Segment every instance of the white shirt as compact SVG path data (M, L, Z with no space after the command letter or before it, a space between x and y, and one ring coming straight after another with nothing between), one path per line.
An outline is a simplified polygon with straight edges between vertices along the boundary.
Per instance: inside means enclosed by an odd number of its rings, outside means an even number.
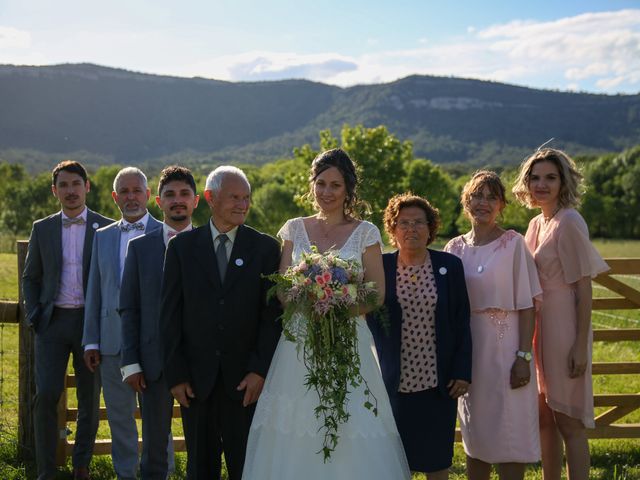
M167 246L170 239L169 236L170 233L174 236L179 233L189 231L193 229L193 227L192 223L189 223L187 227L180 231L178 231L174 229L167 224L163 222L163 238L165 246L166 247Z
M135 222L129 222L123 218L120 223L120 225L130 225L134 223L141 223L144 225L144 229L142 230L133 229L128 231L121 231L119 256L120 260L120 280L122 280L127 249L128 243L131 239L136 238L144 234L147 226L149 217L148 211L143 217Z

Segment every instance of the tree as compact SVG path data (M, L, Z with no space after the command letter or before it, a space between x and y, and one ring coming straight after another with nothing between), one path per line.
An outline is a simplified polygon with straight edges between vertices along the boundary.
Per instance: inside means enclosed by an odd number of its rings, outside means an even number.
M406 174L402 184L402 191L410 191L417 195L427 198L432 205L439 209L441 220L440 235L451 236L457 233L456 222L460 209L458 192L451 178L442 169L426 159L417 159L408 163L406 170Z

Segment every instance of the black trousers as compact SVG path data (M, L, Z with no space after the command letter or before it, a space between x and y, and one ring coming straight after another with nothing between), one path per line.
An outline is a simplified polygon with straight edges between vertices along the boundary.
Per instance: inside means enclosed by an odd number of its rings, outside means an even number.
M181 407L182 418L188 457L187 462L187 479L192 480L203 480L220 479L221 473L221 454L224 453L229 480L241 480L249 431L255 408L255 404L243 408L241 399L233 398L226 393L222 377L219 373L215 386L207 398L198 398L192 399L189 408Z
M74 467L87 467L91 459L99 420L100 376L89 371L84 364L82 342L84 308L72 309L54 308L52 317L45 329L39 329L35 336L35 376L36 392L34 410L35 442L37 466L39 479L53 478L56 473L55 461L56 445L59 434L57 424L57 404L63 391L67 366L70 354L72 354L77 386L76 391L78 406L77 428L72 460Z

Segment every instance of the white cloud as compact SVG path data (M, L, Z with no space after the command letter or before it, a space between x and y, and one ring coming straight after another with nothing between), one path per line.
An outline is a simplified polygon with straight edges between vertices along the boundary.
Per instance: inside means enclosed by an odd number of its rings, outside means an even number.
M0 49L5 49L16 48L21 49L28 48L31 43L31 36L29 32L17 29L12 27L0 26Z
M446 43L437 43L421 38L416 48L390 51L375 51L355 57L331 52L313 55L273 52L251 52L240 55L219 57L207 63L212 68L206 69L212 76L233 80L249 80L287 78L307 78L339 85L347 85L388 81L412 74L451 75L554 88L631 92L640 90L640 8L612 12L590 13L549 21L517 20L481 29L470 26L462 39Z
M203 62L185 67L182 73L188 75L210 76L215 78L234 81L256 81L295 78L304 78L319 81L327 81L327 78L333 78L341 73L356 70L359 66L353 59L337 54L320 54L302 55L294 53L279 53L255 51L236 55L229 55L218 57L208 62Z
M236 81L251 81L302 78L344 86L366 83L388 82L412 74L423 74L466 77L520 84L537 87L592 91L637 93L640 89L640 9L589 13L547 21L519 19L486 27L469 26L462 35L445 40L427 36L415 39L407 49L384 50L384 37L363 37L360 45L367 45L366 53L349 55L335 51L315 53L296 52L294 36L287 44L294 45L289 51L252 50L236 45L236 54L226 54L218 38L233 38L241 33L243 38L250 38L243 45L259 45L260 37L251 37L251 32L240 32L230 29L212 33L206 29L193 31L193 35L175 37L172 31L160 30L76 31L57 39L54 48L46 48L43 32L35 34L8 26L0 26L0 63L37 64L86 61L147 72L189 76L198 76Z

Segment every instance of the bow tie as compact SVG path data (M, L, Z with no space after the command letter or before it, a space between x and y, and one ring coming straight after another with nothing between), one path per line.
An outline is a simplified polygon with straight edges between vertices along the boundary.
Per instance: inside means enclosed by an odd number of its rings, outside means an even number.
M86 223L83 217L78 216L80 217L70 218L62 218L62 225L64 228L68 228L72 226L73 225L83 225Z
M122 224L121 223L120 228L122 232L128 232L134 230L139 230L141 231L145 229L144 223L140 222L136 222L134 223L126 224Z
M169 230L168 229L167 234L168 239L170 239L177 235L179 232L173 230Z

